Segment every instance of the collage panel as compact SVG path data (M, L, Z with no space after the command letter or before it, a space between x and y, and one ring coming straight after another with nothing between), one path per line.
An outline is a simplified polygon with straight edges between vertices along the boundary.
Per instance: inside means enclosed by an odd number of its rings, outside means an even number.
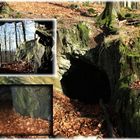
M48 20L40 19L35 19L37 20L29 19L7 19L5 20L0 20L0 30L1 34L0 35L0 74L3 75L30 75L28 74L39 75L41 74L46 75L55 75L55 71L56 45L56 20L54 19L46 19Z
M53 133L53 85L46 84L44 85L37 84L31 85L24 85L19 84L17 85L0 85L0 138L4 138L8 137L10 138L14 137L25 138L31 138L34 136L39 137L43 136L48 137L52 137Z
M35 21L39 18L41 20L51 18L55 19L57 23L56 57L57 63L54 64L57 69L55 69L57 75L46 75L40 76L43 72L42 67L33 70L42 73L37 76L30 76L26 74L24 77L0 77L2 83L27 83L52 84L54 89L53 93L53 123L53 128L48 129L55 139L60 138L67 139L71 138L80 139L80 138L85 139L124 138L140 138L140 95L140 16L140 2L127 0L121 1L103 1L73 0L55 1L37 2L31 1L15 2L0 2L0 17L5 18L13 18L14 20L17 18L26 19ZM38 29L35 36L37 41L44 46L47 42L43 32ZM8 39L4 35L6 31L3 28L3 37L2 42L6 44L4 40ZM21 38L19 29L14 28L17 30L17 38ZM46 67L43 63L45 60L44 56L41 60L41 65ZM38 62L38 59L35 54L35 59L39 65L40 63L40 58ZM39 28L44 29L43 25L39 22ZM36 51L37 55L42 49ZM17 110L19 111L19 109L14 101ZM36 109L35 107L33 110L33 116ZM37 128L33 135L36 135ZM32 55L35 51L30 52ZM36 64L32 66L36 68ZM34 136L34 138L38 138L38 136ZM48 23L47 28L50 27ZM28 58L30 59L30 54Z

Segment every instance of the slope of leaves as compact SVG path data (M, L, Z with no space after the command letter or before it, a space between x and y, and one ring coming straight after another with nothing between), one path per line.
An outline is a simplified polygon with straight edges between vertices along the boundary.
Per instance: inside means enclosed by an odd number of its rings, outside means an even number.
M85 105L76 101L74 101L70 102L69 98L65 97L63 94L56 92L54 94L54 98L53 102L54 106L53 113L54 111L54 135L56 138L61 137L65 137L65 138L77 136L87 136L106 137L107 133L105 129L104 122L102 115L101 108L97 105ZM40 119L41 118L34 119L30 117L26 116L23 116L17 113L13 110L12 105L7 102L2 103L4 104L1 103L0 110L0 133L3 134L15 134L19 133L26 134L47 134L48 132L48 121ZM31 136L29 137L36 138L40 136L38 136ZM43 136L46 137L48 136Z

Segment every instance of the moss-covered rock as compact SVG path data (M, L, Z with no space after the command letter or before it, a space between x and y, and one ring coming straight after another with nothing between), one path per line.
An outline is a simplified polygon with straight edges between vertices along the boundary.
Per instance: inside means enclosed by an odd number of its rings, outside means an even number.
M13 105L14 109L19 113L23 115L28 115L32 117L39 117L45 119L49 119L49 116L53 113L51 112L50 112L52 93L52 86L12 86L11 89L12 89L12 93Z
M72 55L75 57L79 56L80 55L84 55L89 49L89 41L90 31L91 31L90 27L87 23L83 22L79 22L79 23L75 25L70 28L66 29L67 28L60 29L58 32L58 44L57 42L58 53L57 57L58 61L58 73L60 78L64 73L65 71L69 69L70 65L69 56Z
M82 22L78 24L77 27L79 31L80 38L83 43L83 46L80 47L87 47L88 46L89 36L89 28L85 25L87 24L83 24Z
M139 37L135 37L135 39L126 45L120 38L106 42L104 42L104 44L100 46L98 46L94 49L92 49L86 53L86 57L95 64L104 69L108 75L110 82L112 94L112 105L113 103L118 116L118 127L122 133L122 135L126 136L139 137L140 132L139 125L140 121L139 112L139 107L140 97L139 99L140 90L130 88L130 84L140 79L140 53L139 48L140 46Z
M48 44L47 45L42 43L41 41L41 44L39 40L31 40L23 43L17 48L15 57L17 61L22 60L26 61L32 65L35 73L40 70L41 71L46 70L46 72L52 73L52 67L48 65L52 63L53 62L51 62L53 58L52 53L53 55L52 51L53 43L52 45L53 40L52 36L50 36L50 35L46 33L46 35L43 31L44 36L46 36L46 40L42 40L46 43L46 41L48 37L48 41L51 37L52 42L47 42Z
M16 54L16 56L15 57L17 61L22 60L24 60L30 63L34 66L34 69L38 69L41 65L41 58L42 58L45 51L45 46L44 46L40 44L36 41L35 40L31 40L31 41L26 42L20 45L18 49L17 47Z
M6 102L10 100L12 100L11 91L10 87L4 86L0 86L0 104L2 102Z
M13 8L12 10L6 2L0 2L0 14L10 14L10 12L13 12Z
M140 109L139 111L140 105L140 99L139 97L140 93L140 89L134 89L130 88L130 86L132 79L132 75L128 75L130 76L127 76L122 79L120 79L117 87L116 94L116 100L117 98L115 105L115 109L118 115L117 127L121 134L122 135L126 137L140 137L140 130L139 126L140 122Z

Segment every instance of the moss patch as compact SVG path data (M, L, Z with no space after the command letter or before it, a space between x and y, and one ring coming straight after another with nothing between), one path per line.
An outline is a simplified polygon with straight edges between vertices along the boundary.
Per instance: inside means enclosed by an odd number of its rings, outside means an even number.
M89 29L86 25L86 24L82 22L78 24L77 27L79 31L79 35L81 39L84 44L84 46L87 46L88 45L89 37Z
M0 10L0 14L9 14L15 10L11 9L7 3L3 2L2 6Z

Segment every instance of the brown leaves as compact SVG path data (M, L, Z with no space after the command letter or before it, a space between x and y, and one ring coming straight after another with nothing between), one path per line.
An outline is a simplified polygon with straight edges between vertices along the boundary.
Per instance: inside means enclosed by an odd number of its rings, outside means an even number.
M102 125L102 116L101 111L99 106L91 105L85 105L76 101L74 101L70 102L69 98L60 93L54 93L54 101L53 99L54 105L53 111L54 113L54 135L57 137L72 137L81 135L82 136L97 136L97 135L101 137L105 134L102 133L103 126ZM0 109L0 133L5 134L17 134L21 133L26 134L48 134L48 122L44 120L37 118L39 119L34 119L30 117L26 116L23 116L13 111L12 106L5 103ZM28 138L35 138L39 136L37 136L28 136ZM85 116L90 116L88 115L92 115L91 117L87 117Z
M0 69L0 73L26 73L33 72L33 69L30 64L25 61L14 61L16 62L6 64L2 64L1 68Z
M132 83L131 82L130 88L135 89L140 89L140 81L138 81L140 80L136 81Z
M7 103L6 103L2 105L1 104L0 113L0 133L3 134L10 134L8 135L13 134L48 134L48 122L44 120L37 118L39 119L34 119L27 116L22 116L14 111L13 110L11 106L12 105L7 105Z
M72 137L80 135L85 136L95 136L101 133L101 129L102 125L100 122L101 122L101 117L100 110L99 106L91 105L85 105L76 101L72 101L73 103L70 102L69 98L60 93L54 93L54 135L57 136ZM82 117L87 114L97 115L97 117L90 118L88 117Z

